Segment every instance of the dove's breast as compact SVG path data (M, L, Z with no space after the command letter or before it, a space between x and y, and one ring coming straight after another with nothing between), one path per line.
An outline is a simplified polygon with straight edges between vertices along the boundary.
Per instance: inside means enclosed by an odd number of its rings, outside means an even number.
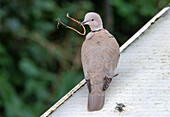
M110 77L114 75L114 71L117 65L117 64L119 57L119 47L116 41L112 35L111 34L104 31L100 31L100 32L95 33L93 37L84 41L82 48L81 56L85 78L88 79L90 78L92 81L97 78L94 83L95 84L101 81L105 76Z

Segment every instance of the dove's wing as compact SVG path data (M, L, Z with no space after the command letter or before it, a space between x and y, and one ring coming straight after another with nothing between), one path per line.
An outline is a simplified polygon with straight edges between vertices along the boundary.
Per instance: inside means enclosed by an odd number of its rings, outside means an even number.
M117 66L120 54L119 53L119 46L117 42L113 36L106 30L102 30L94 35L93 37L84 41L82 48L81 56L83 67L84 72L85 76L86 79L90 79L90 78L95 80L96 76L98 81L100 79L102 80L106 77L111 78L114 76L114 72Z

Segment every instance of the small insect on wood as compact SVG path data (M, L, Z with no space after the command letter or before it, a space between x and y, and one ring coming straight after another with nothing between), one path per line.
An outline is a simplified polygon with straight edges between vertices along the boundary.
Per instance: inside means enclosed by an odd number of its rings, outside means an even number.
M126 106L122 103L116 103L117 105L115 108L116 111L121 112L124 110L122 109Z

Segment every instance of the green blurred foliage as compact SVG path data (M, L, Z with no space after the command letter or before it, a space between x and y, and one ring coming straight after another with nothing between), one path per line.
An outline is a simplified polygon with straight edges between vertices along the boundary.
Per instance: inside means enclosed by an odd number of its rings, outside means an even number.
M103 19L104 15L104 6L96 0L78 0L80 1L72 0L29 0L25 1L19 0L0 0L0 117L35 117L40 115L44 112L79 82L83 79L83 74L80 59L80 50L84 37L83 37L72 31L64 28L61 26L57 31L57 23L54 19L59 17L64 22L81 30L79 26L65 17L66 13L70 10L70 15L75 18L82 21L85 14L89 11L94 11L99 13ZM113 25L114 31L112 32L118 40L119 44L121 45L162 8L168 3L168 0L140 0L136 1L132 0L109 0L109 5L112 9L113 13L112 16L114 21Z
M169 0L109 0L110 6L111 4L114 8L114 16L115 24L114 26L115 30L115 34L118 39L119 44L121 45L129 38L138 30L147 22L159 11L168 4Z

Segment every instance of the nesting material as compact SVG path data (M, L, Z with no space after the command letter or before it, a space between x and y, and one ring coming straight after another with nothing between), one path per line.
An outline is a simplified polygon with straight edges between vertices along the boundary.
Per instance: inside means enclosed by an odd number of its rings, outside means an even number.
M69 11L66 16L68 16L66 17L77 23L81 26L82 26L82 27L84 31L83 33L80 32L76 29L63 23L64 22L61 22L60 18L59 18L55 20L59 22L58 23L57 28L59 25L60 24L61 24L65 26L65 27L70 29L76 32L81 35L85 35L86 34L86 30L83 24L81 24L81 22L69 16Z

